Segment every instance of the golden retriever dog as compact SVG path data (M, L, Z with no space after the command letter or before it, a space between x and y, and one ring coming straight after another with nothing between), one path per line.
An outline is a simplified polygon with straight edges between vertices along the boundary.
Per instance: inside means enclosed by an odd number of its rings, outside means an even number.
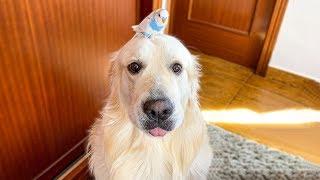
M110 94L101 114L101 118L96 121L91 129L89 138L90 168L96 180L109 179L161 180L176 179L206 179L212 156L208 140L207 128L201 114L198 100L199 78L199 70L196 58L175 38L168 35L160 34L149 39L136 35L113 56L110 77Z

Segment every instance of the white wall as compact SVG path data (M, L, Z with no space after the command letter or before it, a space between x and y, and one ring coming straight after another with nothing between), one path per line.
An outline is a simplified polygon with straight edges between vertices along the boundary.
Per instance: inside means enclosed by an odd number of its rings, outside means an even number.
M290 0L281 26L276 45L271 59L270 66L290 72L313 79L320 82L320 0Z

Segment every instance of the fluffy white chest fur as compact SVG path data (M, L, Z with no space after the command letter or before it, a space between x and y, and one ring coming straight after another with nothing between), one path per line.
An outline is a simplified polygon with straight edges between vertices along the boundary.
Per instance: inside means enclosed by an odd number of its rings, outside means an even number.
M97 120L92 129L89 142L91 155L90 162L91 169L94 175L97 180L108 179L146 179L150 180L177 179L206 179L211 160L211 149L208 144L208 138L206 132L206 127L202 120L194 121L186 119L184 124L178 129L162 138L151 137L145 134L138 129L131 123L121 123L121 121L116 121L112 120L113 114L105 111L104 118ZM196 112L185 112L195 119L196 114L200 113L198 109Z

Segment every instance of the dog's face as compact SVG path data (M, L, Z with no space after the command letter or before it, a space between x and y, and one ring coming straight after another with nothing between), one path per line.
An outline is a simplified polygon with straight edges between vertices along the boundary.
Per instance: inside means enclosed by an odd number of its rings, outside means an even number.
M137 36L132 39L123 47L119 51L114 62L113 75L117 77L119 89L119 100L123 103L130 120L143 131L153 136L164 136L167 132L178 128L183 122L185 112L187 108L187 104L191 101L197 101L198 78L198 70L196 60L184 46L176 39L170 36L164 35L160 35L150 39Z

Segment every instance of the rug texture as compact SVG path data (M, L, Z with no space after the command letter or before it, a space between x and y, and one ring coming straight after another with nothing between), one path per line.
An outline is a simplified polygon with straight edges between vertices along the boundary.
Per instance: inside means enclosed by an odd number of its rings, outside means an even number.
M213 152L213 157L208 178L214 180L320 180L320 166L308 162L299 157L288 154L268 147L258 143L244 138L238 135L226 131L221 128L213 126L208 126L208 130L210 138L210 142Z

